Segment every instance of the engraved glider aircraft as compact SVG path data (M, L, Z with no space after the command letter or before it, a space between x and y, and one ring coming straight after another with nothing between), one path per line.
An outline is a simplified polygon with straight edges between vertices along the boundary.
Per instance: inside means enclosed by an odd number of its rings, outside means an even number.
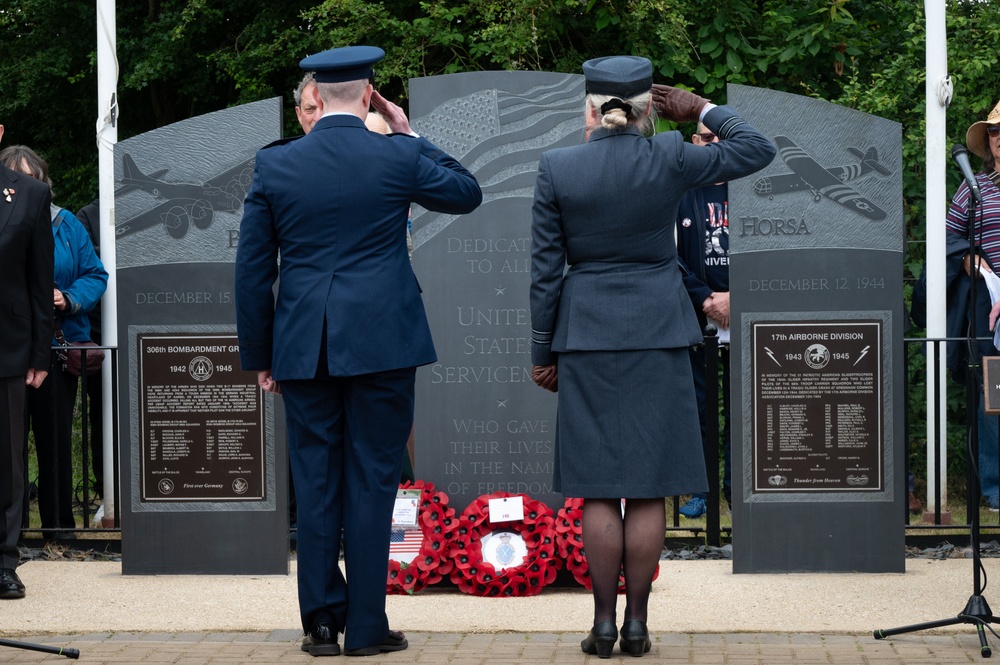
M202 184L178 183L168 183L159 179L166 171L145 174L139 169L131 155L126 153L123 157L123 176L119 182L123 185L115 194L137 189L147 192L157 199L167 199L155 207L116 226L116 236L124 236L162 223L170 237L178 239L183 238L192 222L198 229L206 229L211 224L215 211L226 212L238 212L252 181L254 165L254 157L242 162Z
M870 200L845 183L849 180L863 176L873 171L886 177L891 173L879 162L877 151L873 146L863 153L855 148L846 148L850 153L859 159L859 163L827 168L822 167L807 153L787 137L777 136L774 140L782 160L794 173L762 177L753 184L754 192L760 196L768 196L770 200L777 194L805 190L811 191L815 202L825 197L876 222L885 219L887 213Z

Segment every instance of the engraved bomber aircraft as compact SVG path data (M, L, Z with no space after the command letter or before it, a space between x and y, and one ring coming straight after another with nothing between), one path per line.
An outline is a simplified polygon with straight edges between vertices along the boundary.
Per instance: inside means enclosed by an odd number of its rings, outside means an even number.
M166 170L146 175L139 169L131 155L126 153L123 157L123 176L119 182L124 186L117 190L116 194L137 189L150 193L154 198L167 200L153 208L116 226L116 236L124 236L162 223L169 235L177 239L183 238L192 222L198 229L206 229L211 224L215 211L226 212L239 212L252 180L254 165L254 157L242 162L202 184L178 183L168 183L158 179Z
M884 220L887 213L870 200L846 184L846 181L863 176L873 171L885 176L892 174L878 160L877 150L873 146L863 153L855 148L846 148L850 153L859 159L859 163L827 168L822 167L807 153L787 137L777 135L774 139L780 156L793 173L762 177L753 184L755 194L773 199L774 195L807 189L811 191L814 201L818 202L825 196L834 202L876 221Z

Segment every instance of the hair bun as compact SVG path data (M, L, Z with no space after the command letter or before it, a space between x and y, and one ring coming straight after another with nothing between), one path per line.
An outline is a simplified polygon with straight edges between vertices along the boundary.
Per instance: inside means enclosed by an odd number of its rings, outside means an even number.
M633 106L618 98L614 98L602 104L600 110L602 115L607 115L612 109L619 109L624 111L626 119L634 118Z

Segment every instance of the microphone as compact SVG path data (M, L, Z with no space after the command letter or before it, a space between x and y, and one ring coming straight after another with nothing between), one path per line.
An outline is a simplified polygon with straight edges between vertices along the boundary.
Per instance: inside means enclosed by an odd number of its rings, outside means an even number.
M977 180L971 168L966 147L960 144L954 144L951 150L952 157L960 169L974 199L978 204L982 204L982 197Z

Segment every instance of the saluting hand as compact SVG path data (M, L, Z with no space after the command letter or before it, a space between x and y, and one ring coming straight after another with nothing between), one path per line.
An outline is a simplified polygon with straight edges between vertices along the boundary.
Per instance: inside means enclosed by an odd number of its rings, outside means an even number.
M371 99L371 107L385 119L391 131L395 133L401 133L410 134L412 131L407 116L401 107L381 96L378 91L373 91Z
M653 104L663 118L677 122L691 122L698 121L701 111L709 100L682 89L660 84L653 84L651 91Z

